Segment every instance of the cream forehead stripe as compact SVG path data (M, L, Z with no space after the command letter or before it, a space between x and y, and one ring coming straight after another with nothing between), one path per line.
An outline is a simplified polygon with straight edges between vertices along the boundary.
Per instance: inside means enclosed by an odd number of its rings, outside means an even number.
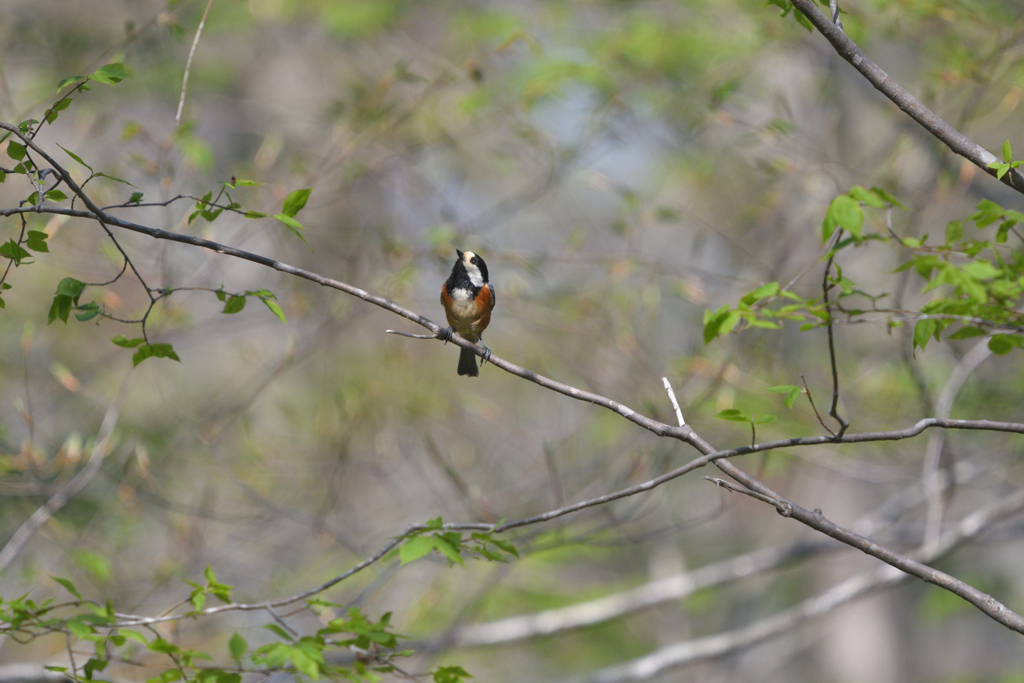
M478 266L477 266L470 261L476 256L473 252L468 251L463 252L462 261L465 266L471 282L476 287L480 287L484 284L482 274Z

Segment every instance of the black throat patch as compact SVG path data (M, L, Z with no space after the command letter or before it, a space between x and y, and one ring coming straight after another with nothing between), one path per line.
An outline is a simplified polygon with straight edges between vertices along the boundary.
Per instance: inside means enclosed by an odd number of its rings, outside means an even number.
M454 295L455 290L467 290L474 299L482 288L474 285L470 279L468 272L460 257L456 262L449 277L446 282L446 288L450 295ZM481 264L480 268L485 284L488 282L486 266Z

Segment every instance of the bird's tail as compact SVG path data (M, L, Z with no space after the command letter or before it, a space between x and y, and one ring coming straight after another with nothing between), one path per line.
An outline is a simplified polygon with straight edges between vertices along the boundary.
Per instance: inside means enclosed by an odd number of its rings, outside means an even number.
M470 350L465 348L461 348L458 366L458 375L476 377L479 373L475 354Z

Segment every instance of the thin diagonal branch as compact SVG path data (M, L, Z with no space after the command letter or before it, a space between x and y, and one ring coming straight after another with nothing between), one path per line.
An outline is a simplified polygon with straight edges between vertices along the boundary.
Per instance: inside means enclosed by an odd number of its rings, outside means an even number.
M603 669L584 679L588 683L619 683L648 680L665 671L695 662L720 657L788 633L810 620L822 616L859 597L893 586L906 580L909 575L896 571L893 567L885 566L850 577L826 591L775 615L738 628L701 638L675 643L635 660ZM930 552L921 555L920 560L931 561L941 558L963 543L977 536L998 520L1020 512L1024 507L1024 491L1018 491L1003 499L966 517L951 531L943 535L939 544Z
M718 468L754 492L775 500L772 504L782 511L788 511L787 517L791 517L812 528L878 559L906 573L950 591L973 605L992 619L1019 633L1024 633L1024 617L1011 610L993 597L958 579L908 556L897 553L827 519L821 509L808 510L784 498L725 459L714 461ZM1024 490L1019 494L1024 497Z
M187 60L184 72L180 98L175 118L175 126L179 127L181 123L181 119L185 100L189 76L194 55L209 13L211 9L214 0L209 0L206 8L197 29Z
M832 253L827 262L822 282L823 300L828 318L827 325L828 344L833 386L832 400L829 414L840 424L840 428L836 436L841 438L850 425L838 412L839 384L835 350L834 333L834 325L831 306L829 300L829 279L834 259L834 253Z
M792 4L807 17L810 22L829 42L840 56L852 65L877 89L919 124L931 133L954 152L970 161L994 178L998 175L996 171L987 165L998 161L997 157L956 129L932 111L897 83L883 70L852 40L818 8L814 0L791 0ZM1024 194L1024 177L1015 169L1011 169L1000 179L1003 183Z

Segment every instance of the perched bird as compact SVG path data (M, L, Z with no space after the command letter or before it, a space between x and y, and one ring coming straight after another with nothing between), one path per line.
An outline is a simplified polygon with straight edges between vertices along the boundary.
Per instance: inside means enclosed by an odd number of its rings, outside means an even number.
M489 323L496 298L494 287L489 283L487 266L482 258L472 252L457 251L457 258L450 275L442 287L440 299L450 326L449 334L453 331L472 343L479 343L487 349L482 343L481 336ZM477 376L479 373L474 352L462 347L458 367L458 375ZM488 350L484 360L490 355Z

